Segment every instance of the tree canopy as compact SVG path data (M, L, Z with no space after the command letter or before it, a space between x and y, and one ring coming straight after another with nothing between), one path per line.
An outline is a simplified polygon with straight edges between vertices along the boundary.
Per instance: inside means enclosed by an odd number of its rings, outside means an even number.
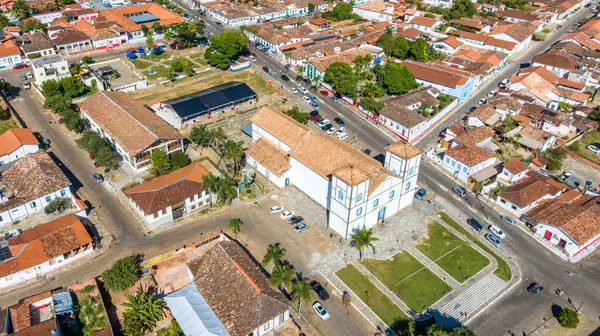
M137 255L132 255L118 260L109 268L102 272L101 276L106 288L113 291L122 291L129 288L139 279L140 273L140 267L137 261Z
M211 36L210 39L210 46L205 53L205 59L211 64L219 67L223 69L227 68L232 60L241 54L246 48L248 42L248 38L243 32L227 31Z
M335 22L340 21L354 19L360 19L360 16L354 13L353 12L351 4L344 2L340 2L335 5L332 11L324 12L320 15L324 18Z
M427 330L426 336L475 336L475 333L471 330L465 327L458 327L451 330L450 331L443 329L437 325L431 325Z
M284 115L285 114L291 117L297 121L303 124L307 124L310 117L310 114L301 110L298 106L293 106L291 109L284 111Z
M385 33L379 37L375 45L383 48L386 54L392 57L403 60L406 59L412 59L421 62L425 62L431 59L440 58L440 54L435 49L431 48L427 42L422 37L414 41L409 41L403 37L394 35L390 33Z
M558 320L561 326L566 328L573 329L577 328L577 327L579 323L579 317L577 311L574 310L569 308L562 308L558 315Z
M177 41L187 48L194 45L197 37L204 35L204 26L201 22L187 21L186 22L170 25L168 28L172 36L176 37ZM156 22L152 27L155 31L164 29L162 26L155 26Z
M383 67L382 72L381 80L383 85L386 89L389 94L395 95L405 93L419 86L411 72L405 67L398 63L394 62L387 62L385 66Z
M21 19L29 16L31 8L30 7L26 2L25 0L16 0L12 7L11 8L11 14L12 14L16 17Z
M112 169L118 167L119 158L117 154L113 151L110 144L99 136L96 132L90 131L86 131L80 138L76 140L78 146L84 149L94 157L94 160L98 165Z
M354 71L352 67L348 64L341 62L333 62L327 69L324 76L324 81L332 86L334 90L349 97L354 98L358 97L358 90L357 79Z

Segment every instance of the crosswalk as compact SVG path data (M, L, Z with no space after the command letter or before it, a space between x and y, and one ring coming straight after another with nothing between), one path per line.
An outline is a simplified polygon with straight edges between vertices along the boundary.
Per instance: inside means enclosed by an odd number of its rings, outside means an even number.
M501 294L501 290L509 284L492 273L482 279L463 293L451 301L434 314L437 324L442 327L450 329L456 326L462 320L467 317L476 313L478 308L487 301L496 297Z

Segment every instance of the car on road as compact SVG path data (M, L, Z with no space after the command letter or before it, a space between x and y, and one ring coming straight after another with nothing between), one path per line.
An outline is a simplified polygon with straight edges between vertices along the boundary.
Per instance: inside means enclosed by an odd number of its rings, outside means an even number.
M321 300L325 301L330 298L328 293L325 289L318 281L314 280L310 282L310 285L313 289L318 295Z
M320 107L318 103L314 101L311 101L309 104L316 110L318 110Z
M480 99L478 103L478 104L483 105L481 104L485 104L487 103L487 99L483 98L484 99Z
M523 63L522 63L518 66L522 69L531 67L531 63L527 62Z
M326 119L323 119L318 123L317 124L318 127L323 127L329 124L330 124L330 120Z
M312 102L308 96L303 96L302 99L305 103L309 104L313 103Z
M501 83L498 84L498 87L501 89L505 89L507 86L507 84L501 82Z
M337 131L335 127L332 127L328 129L327 128L326 133L327 135L331 135L335 133L337 132L335 131Z
M216 20L215 24L220 27L223 27L223 24L221 22L217 21Z
M282 80L287 81L289 81L289 77L285 74L281 74L281 76L280 76Z
M305 87L301 86L299 87L299 91L303 93L304 94L308 93L308 91Z
M294 232L298 232L297 233L307 230L309 227L309 225L305 223L300 223L294 227Z
M11 229L4 235L5 239L7 239L18 236L21 234L21 230L19 229Z
M296 216L291 217L288 221L289 224L295 225L300 223L305 219L301 216L296 215Z
M534 282L532 282L527 288L527 290L529 293L534 295L539 293L543 291L544 287L542 284L536 281Z
M264 66L263 65L262 69L264 72L269 73L270 71L270 69L268 67Z
M418 190L414 197L419 200L422 200L426 194L427 193L426 189L422 188Z
M489 225L488 228L488 230L501 239L505 239L505 234L498 226L494 225Z
M24 63L23 64L19 64L14 66L13 69L13 70L24 69L29 67L29 65Z
M464 198L465 197L467 196L467 192L465 188L461 186L455 186L457 187L453 187L452 190L453 192Z
M20 75L20 80L23 81L24 81L28 80L27 76L23 75L21 77Z
M30 72L28 72L24 75L28 78L26 79L32 79L33 77L32 73Z
M472 112L476 110L478 108L475 106L473 106L469 108L469 112Z
M339 126L344 127L345 125L345 123L341 118L337 117L335 118L334 119L334 120Z
M592 152L596 154L600 154L600 148L599 148L596 146L592 144L593 145L588 145L586 148Z
M491 91L488 93L488 97L494 97L497 93L497 91Z
M574 174L570 171L565 171L560 175L559 180L563 182L567 179L573 175Z
M502 242L496 235L489 233L487 234L485 234L485 238L494 245L498 248L501 248L502 246Z
M49 146L51 143L52 142L48 139L44 137L41 138L41 143L46 146Z
M312 305L313 309L319 316L323 321L328 320L330 317L327 311L320 302L317 301Z
M280 217L282 219L287 219L295 215L294 214L294 213L288 210L285 210L281 212Z
M310 120L316 123L323 119L317 111L313 111L313 112L317 112L317 113L313 115L312 113L310 116Z
M324 96L328 96L329 94L329 92L325 90L321 90L320 93L320 94Z
M297 88L293 87L291 87L290 90L293 94L297 94L299 92Z
M102 175L98 173L95 173L91 175L94 180L98 183L102 183L104 180L104 179Z
M251 55L250 54L249 58L252 62L256 62L257 60L257 58L255 56Z
M332 102L337 102L338 100L338 98L332 95L328 97L330 97L330 100L334 101Z
M316 96L315 95L311 95L309 98L312 100L310 101L317 102L318 102L318 100Z
M484 228L477 220L473 218L469 218L467 221L467 223L471 226L477 231L482 231Z
M515 225L516 223L516 222L513 218L506 216L502 215L501 217L500 215L501 220L507 224L511 225Z
M270 207L270 213L278 213L283 211L285 209L280 205L274 205Z

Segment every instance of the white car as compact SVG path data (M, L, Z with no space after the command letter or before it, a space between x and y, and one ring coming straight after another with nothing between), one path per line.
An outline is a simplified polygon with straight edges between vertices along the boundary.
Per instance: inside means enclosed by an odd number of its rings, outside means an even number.
M306 94L308 91L305 87L301 86L300 88L299 86L299 91L303 93L304 94Z
M344 140L348 138L348 137L347 133L343 132L341 133L338 131L337 135L335 135L339 138L337 139Z
M326 119L324 119L317 123L318 128L319 127L323 127L329 124L330 122L330 120Z
M24 75L29 79L33 78L33 76L31 72L28 72Z
M258 59L254 56L250 55L249 58L252 62L256 62L257 60Z
M327 135L331 135L335 133L336 133L336 128L334 127L330 127L332 128L327 129L326 133Z
M596 147L598 146L592 145L588 145L586 148L592 152L596 154L600 154L600 148Z
M504 239L505 237L505 233L498 227L494 225L490 225L487 229L501 239Z
M494 97L497 93L497 91L492 91L488 93L488 97Z
M328 320L330 316L329 315L327 311L320 302L317 301L312 305L313 309L319 316L323 321Z
M294 214L294 213L288 210L285 210L281 212L280 217L282 219L287 219L295 215Z
M311 99L307 96L303 96L302 99L305 103L310 104L312 103Z
M481 105L483 104L486 104L487 103L487 99L482 99L477 103Z
M278 213L283 211L285 209L280 205L275 205L270 207L270 213Z
M293 94L297 94L298 92L297 88L293 87L291 87L290 90Z

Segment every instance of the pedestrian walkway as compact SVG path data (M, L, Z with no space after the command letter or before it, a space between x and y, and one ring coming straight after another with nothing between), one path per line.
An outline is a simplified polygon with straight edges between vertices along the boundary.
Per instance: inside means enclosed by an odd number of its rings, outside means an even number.
M505 281L490 273L468 289L461 295L449 302L440 309L434 313L437 324L443 328L451 329L457 325L463 320L477 311L477 309L489 300L496 298L501 291L508 285Z
M415 258L431 271L438 277L441 279L445 279L445 282L449 285L454 289L460 288L461 284L457 281L444 270L440 267L433 261L426 256L416 248L412 244L406 247L407 252L411 254Z

